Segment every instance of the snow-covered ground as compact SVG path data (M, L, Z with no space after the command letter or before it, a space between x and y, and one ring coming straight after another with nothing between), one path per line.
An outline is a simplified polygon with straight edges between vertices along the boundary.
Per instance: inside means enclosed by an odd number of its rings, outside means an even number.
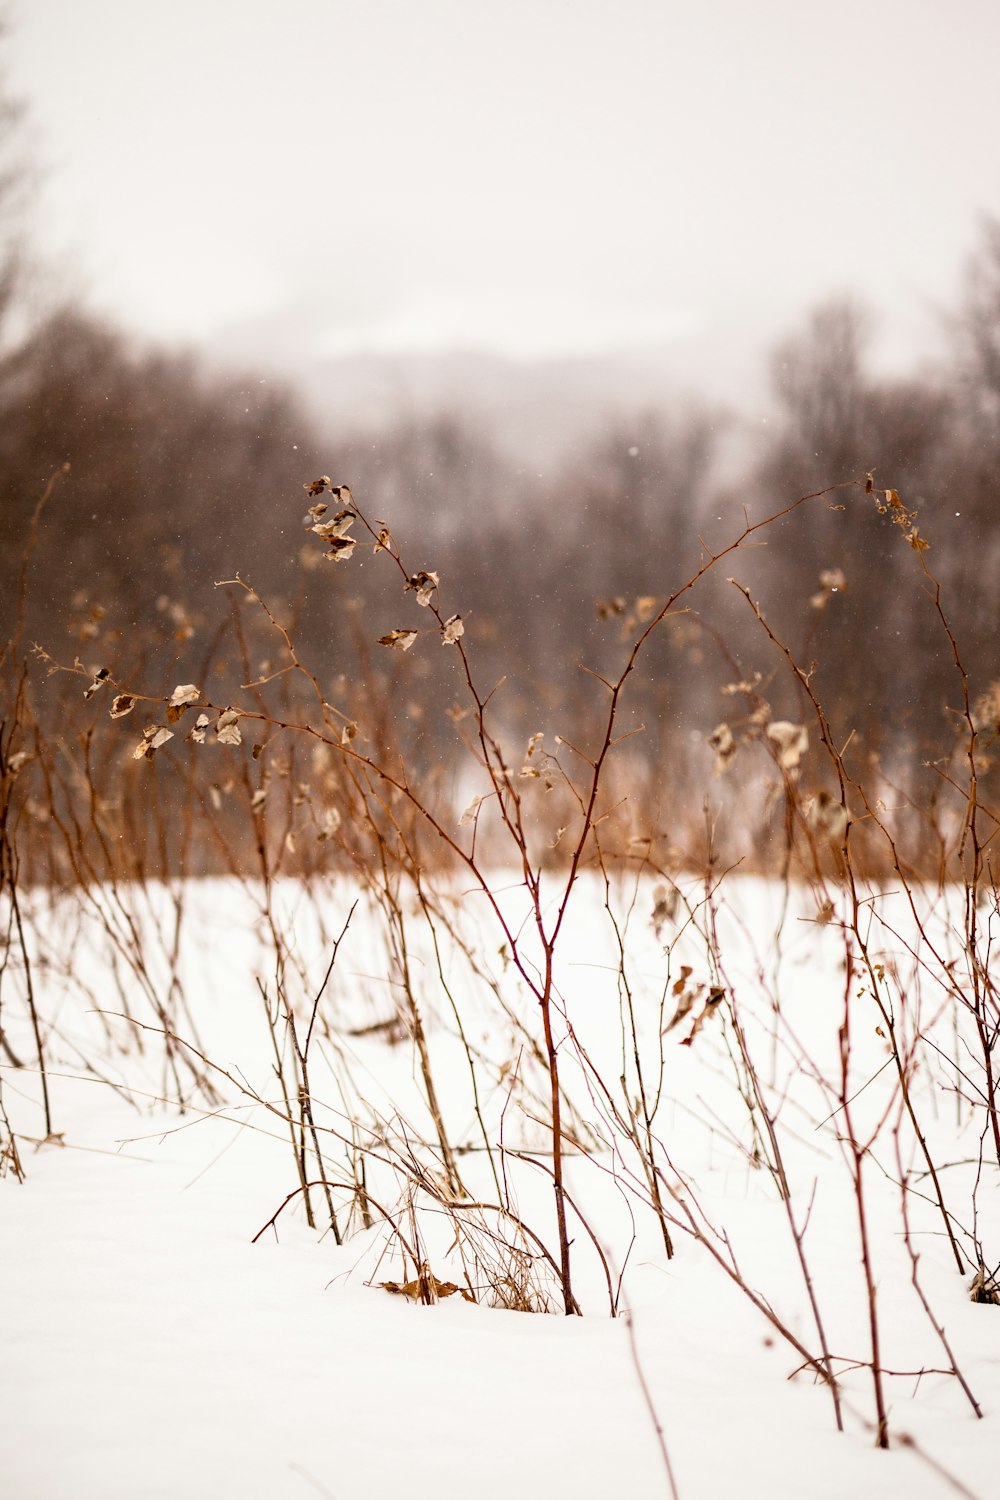
M529 1055L538 1011L478 897L454 891L430 925L408 894L399 901L403 926L363 898L341 942L310 1040L310 1089L343 1244L323 1227L323 1192L311 1192L317 1227L306 1224L300 1192L254 1242L299 1181L278 1064L293 1078L287 1023L266 1024L280 985L296 1008L298 1040L356 893L347 882L317 895L291 886L275 894L272 928L253 889L213 882L186 889L179 956L171 962L176 911L165 892L128 893L132 928L109 893L96 893L106 920L37 896L29 901L36 1000L43 1019L54 1139L48 1141L13 956L3 993L4 1022L21 1069L2 1063L3 1101L26 1177L2 1182L0 1493L6 1500L293 1500L300 1496L608 1496L768 1500L995 1495L1000 1438L1000 1308L969 1300L975 1243L998 1257L997 1163L981 1145L986 1115L956 1094L955 1045L970 1094L979 1078L967 1031L901 909L871 937L901 1049L914 1046L916 1112L940 1177L966 1270L959 1274L899 1090L884 1023L861 974L848 976L838 919L816 924L816 898L796 895L781 927L782 893L759 882L729 882L709 908L694 880L671 916L653 882L623 883L607 894L595 880L583 886L559 942L560 1051L573 1140L568 1167L574 1271L583 1318L506 1310L488 1284L489 1247L535 1245L512 1230L513 1213L557 1256L542 1066ZM864 1183L890 1438L888 1452L876 1449L869 1311L838 1073L848 988L852 1136L865 1141ZM663 1054L663 1087L654 1129L676 1253L671 1258L610 1100L636 1102L635 1051L649 1083ZM832 1399L785 1334L818 1354L815 1318L774 1171L769 1115L841 1393L845 1433L836 1431ZM419 1243L434 1276L466 1290L428 1306L382 1288L414 1277L399 1248ZM425 1030L426 1057L465 1192L449 1192L403 974ZM196 1040L219 1098L197 1094L185 1062L170 1063L162 1035L118 1018L126 1008L136 1022ZM558 1310L561 1295L553 1266L532 1260L525 1294ZM363 1226L348 1184L363 1156L367 1192L392 1215ZM903 1171L920 1289L949 1342L950 1357L915 1291L901 1208ZM533 951L514 884L502 899L530 966ZM926 919L934 949L947 942L947 906ZM762 1096L748 1109L746 1057L752 1058ZM979 1420L951 1365L951 1355L985 1415ZM496 1168L508 1215L467 1205L499 1202ZM683 1232L685 1204L702 1236Z

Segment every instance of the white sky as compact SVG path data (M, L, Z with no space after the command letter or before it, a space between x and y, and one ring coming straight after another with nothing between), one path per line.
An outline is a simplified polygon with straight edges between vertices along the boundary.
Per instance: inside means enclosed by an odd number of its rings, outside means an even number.
M903 355L927 342L937 308L951 303L982 212L1000 212L1000 3L996 0L399 0L13 0L9 73L30 104L46 174L37 217L45 242L97 307L143 331L174 340L299 338L310 353L477 348L530 357L669 346L673 341L766 341L792 327L807 307L833 292L856 291L882 314L884 346Z

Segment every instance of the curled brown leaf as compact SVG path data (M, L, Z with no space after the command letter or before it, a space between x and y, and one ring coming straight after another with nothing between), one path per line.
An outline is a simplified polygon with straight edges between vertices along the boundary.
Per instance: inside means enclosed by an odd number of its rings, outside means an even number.
M417 631L410 629L395 629L378 638L378 643L389 648L397 649L404 652L410 649L417 637Z

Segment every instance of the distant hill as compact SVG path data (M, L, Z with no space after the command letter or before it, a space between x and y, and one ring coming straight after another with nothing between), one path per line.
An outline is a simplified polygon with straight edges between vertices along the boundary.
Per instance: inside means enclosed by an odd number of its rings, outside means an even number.
M321 433L382 427L397 419L416 421L446 412L461 417L488 434L501 451L525 467L542 472L556 468L573 447L604 429L620 429L630 417L656 409L675 410L695 402L748 412L748 392L761 391L760 407L767 408L766 381L747 356L740 366L720 358L700 340L697 351L676 346L667 350L629 354L520 361L476 350L435 354L356 354L330 358L299 352L292 329L285 323L280 330L243 329L212 345L214 362L270 370L297 387L317 420Z

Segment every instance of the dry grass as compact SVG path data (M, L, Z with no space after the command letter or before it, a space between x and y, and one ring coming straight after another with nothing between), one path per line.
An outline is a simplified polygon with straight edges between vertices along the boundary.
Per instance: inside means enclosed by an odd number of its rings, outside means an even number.
M287 1136L295 1177L261 1234L294 1204L338 1242L379 1225L397 1276L374 1273L378 1286L428 1304L453 1294L515 1310L581 1312L574 1272L581 1254L597 1258L610 1316L621 1311L622 1277L577 1183L610 1175L629 1212L654 1223L666 1258L693 1239L829 1389L836 1424L844 1426L843 1371L861 1362L869 1373L875 1441L890 1442L870 1194L873 1162L895 1161L901 1234L917 1299L973 1409L980 1412L923 1289L910 1214L919 1195L978 1301L996 1301L995 1269L980 1235L982 1185L1000 1165L993 937L1000 910L992 864L994 707L975 700L914 513L867 477L809 495L742 529L671 594L607 612L625 633L615 674L589 674L588 741L573 744L540 715L538 733L514 746L505 732L502 686L480 683L449 580L414 565L386 526L326 476L310 486L309 533L334 574L367 556L399 578L399 616L358 624L358 661L382 653L394 669L384 694L360 671L335 703L320 672L299 655L292 628L242 576L227 582L231 616L205 643L198 680L150 689L140 649L128 671L24 652L19 633L6 650L0 739L3 951L0 988L4 1080L33 1069L43 1094L46 1138L59 1132L45 1091L47 1069L75 1044L56 1014L45 1014L35 976L65 966L67 924L75 922L103 947L108 979L96 1001L104 1049L74 1062L112 1086L116 1063L136 1047L159 1052L162 1096L185 1109L260 1108ZM725 685L726 717L705 727L695 758L715 772L698 804L673 809L670 764L649 767L628 714L629 688L655 638L683 623L698 590L799 509L830 505L871 505L913 553L914 575L955 665L954 739L936 766L938 792L919 804L836 736L821 696L821 673L777 636L766 609L736 577L728 580L773 657L773 675ZM716 1046L735 1114L719 1128L766 1177L784 1216L813 1331L802 1334L747 1270L665 1129L670 1049L707 1047ZM273 1090L217 1063L201 1040L183 959L193 874L229 874L251 898L270 958L257 995L271 1049ZM787 1098L789 1073L808 1080L813 1118L850 1185L866 1307L868 1354L848 1362L831 1350L809 1247L812 1200L796 1166L798 1127ZM819 1056L798 1033L774 978L793 909L839 946L844 988L832 1049ZM600 889L613 958L618 1040L610 1053L590 1036L560 978L580 888ZM769 1009L757 1014L731 971L724 900L734 867L777 874L785 896L775 932L748 935ZM967 1200L946 1191L922 1079L946 1074L960 1113L978 1122L979 1155ZM377 939L390 1002L347 1014L332 1005L339 953L358 910ZM374 1035L410 1049L420 1107L376 1101L356 1068L356 1040ZM450 670L422 712L452 723L456 740L443 761L410 751L396 711L424 691L415 663L434 652ZM650 1020L632 953L639 919L655 928L661 971L656 1015ZM0 1166L23 1178L23 1139L0 1082ZM525 1170L549 1181L551 1217L533 1224L522 1213L515 1184ZM319 982L284 898L291 880L325 959ZM857 1039L859 1005L876 1020L883 1059L872 1079L870 1037ZM457 1057L465 1082L466 1122L458 1132L448 1096ZM330 930L331 880L352 899ZM471 935L463 911L474 896L485 941ZM800 706L796 718L775 715L775 693Z

